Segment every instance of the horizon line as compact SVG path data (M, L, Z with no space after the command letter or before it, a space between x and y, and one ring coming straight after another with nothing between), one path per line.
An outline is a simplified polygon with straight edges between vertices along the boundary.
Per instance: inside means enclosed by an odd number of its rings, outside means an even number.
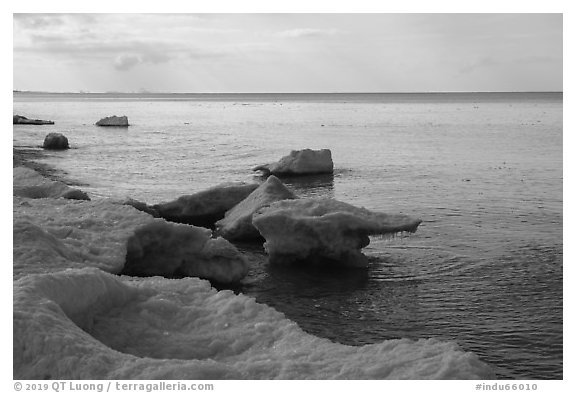
M78 91L74 92L70 91L59 92L49 91L23 90L13 89L13 93L30 93L53 94L175 94L173 95L182 94L239 94L237 95L246 94L454 94L477 93L512 93L516 94L529 93L563 93L563 90L540 90L542 91L533 90L499 91L414 91L393 91L371 92L354 91L344 92L258 92L169 92L161 91L163 92L144 91L140 92L110 91L103 92L83 91Z

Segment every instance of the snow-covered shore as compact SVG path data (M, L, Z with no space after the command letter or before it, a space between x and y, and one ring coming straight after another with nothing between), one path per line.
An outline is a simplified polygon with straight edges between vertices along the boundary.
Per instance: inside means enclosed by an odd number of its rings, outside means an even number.
M117 275L124 266L128 240L135 230L157 219L117 202L108 200L90 201L47 197L32 199L25 196L14 196L14 261L14 379L21 379L320 379L471 379L494 378L493 370L473 354L462 351L456 343L427 339L415 341L404 339L357 347L343 345L308 334L279 312L244 295L212 288L209 282L198 278L170 279L161 277L139 278ZM15 169L14 186L22 185Z

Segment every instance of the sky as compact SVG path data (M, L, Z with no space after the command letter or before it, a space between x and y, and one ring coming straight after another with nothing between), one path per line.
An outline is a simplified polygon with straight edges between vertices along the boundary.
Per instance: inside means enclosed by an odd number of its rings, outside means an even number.
M13 14L13 88L19 90L66 92L176 92L180 93L261 92L417 92L440 91L563 91L562 14L214 14Z

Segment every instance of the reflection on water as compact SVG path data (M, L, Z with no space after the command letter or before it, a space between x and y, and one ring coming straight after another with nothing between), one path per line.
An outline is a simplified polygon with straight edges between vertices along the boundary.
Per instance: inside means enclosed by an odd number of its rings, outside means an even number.
M301 297L315 296L323 292L328 293L339 293L346 296L355 291L365 288L368 282L368 273L367 269L355 268L357 269L348 269L317 264L315 263L308 265L304 262L294 266L276 265L267 265L265 268L265 274L262 280L258 284L258 291L269 291L271 290L288 293L297 293Z
M306 332L349 345L360 345L380 342L387 339L409 338L414 339L433 337L456 342L465 350L474 352L494 367L499 378L520 378L553 379L562 378L563 341L562 336L562 246L545 247L532 244L494 257L455 255L450 251L432 247L418 247L418 238L412 239L417 246L402 246L403 241L389 241L389 250L379 246L377 252L367 249L369 264L368 269L332 269L315 266L269 266L265 254L259 245L254 245L251 250L245 249L251 265L251 270L242 287L235 289L274 307L299 324Z
M318 175L294 176L285 176L281 177L282 182L296 195L300 197L329 197L334 198L334 174L322 174ZM253 177L259 182L263 181L267 177L258 175Z

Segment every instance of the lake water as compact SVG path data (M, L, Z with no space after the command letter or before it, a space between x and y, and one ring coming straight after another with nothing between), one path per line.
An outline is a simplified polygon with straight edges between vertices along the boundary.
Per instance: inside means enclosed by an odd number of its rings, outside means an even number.
M44 161L66 172L66 177L84 184L81 188L95 197L131 197L149 203L168 201L226 181L258 181L250 170L254 165L276 161L293 149L330 148L335 166L335 176L313 177L286 182L300 196L326 196L378 211L411 215L424 220L415 235L390 239L373 238L365 253L371 261L368 270L325 270L269 266L260 245L242 245L251 261L251 272L238 290L278 309L310 333L352 346L403 337L412 339L434 337L455 342L493 366L500 378L533 379L561 379L563 362L562 312L563 308L562 174L562 93L379 94L159 94L155 95L14 93L14 114L55 121L55 126L13 126L14 146L40 146L47 132L63 132L72 146L69 151L48 153ZM126 114L132 125L127 129L94 127L101 117Z

